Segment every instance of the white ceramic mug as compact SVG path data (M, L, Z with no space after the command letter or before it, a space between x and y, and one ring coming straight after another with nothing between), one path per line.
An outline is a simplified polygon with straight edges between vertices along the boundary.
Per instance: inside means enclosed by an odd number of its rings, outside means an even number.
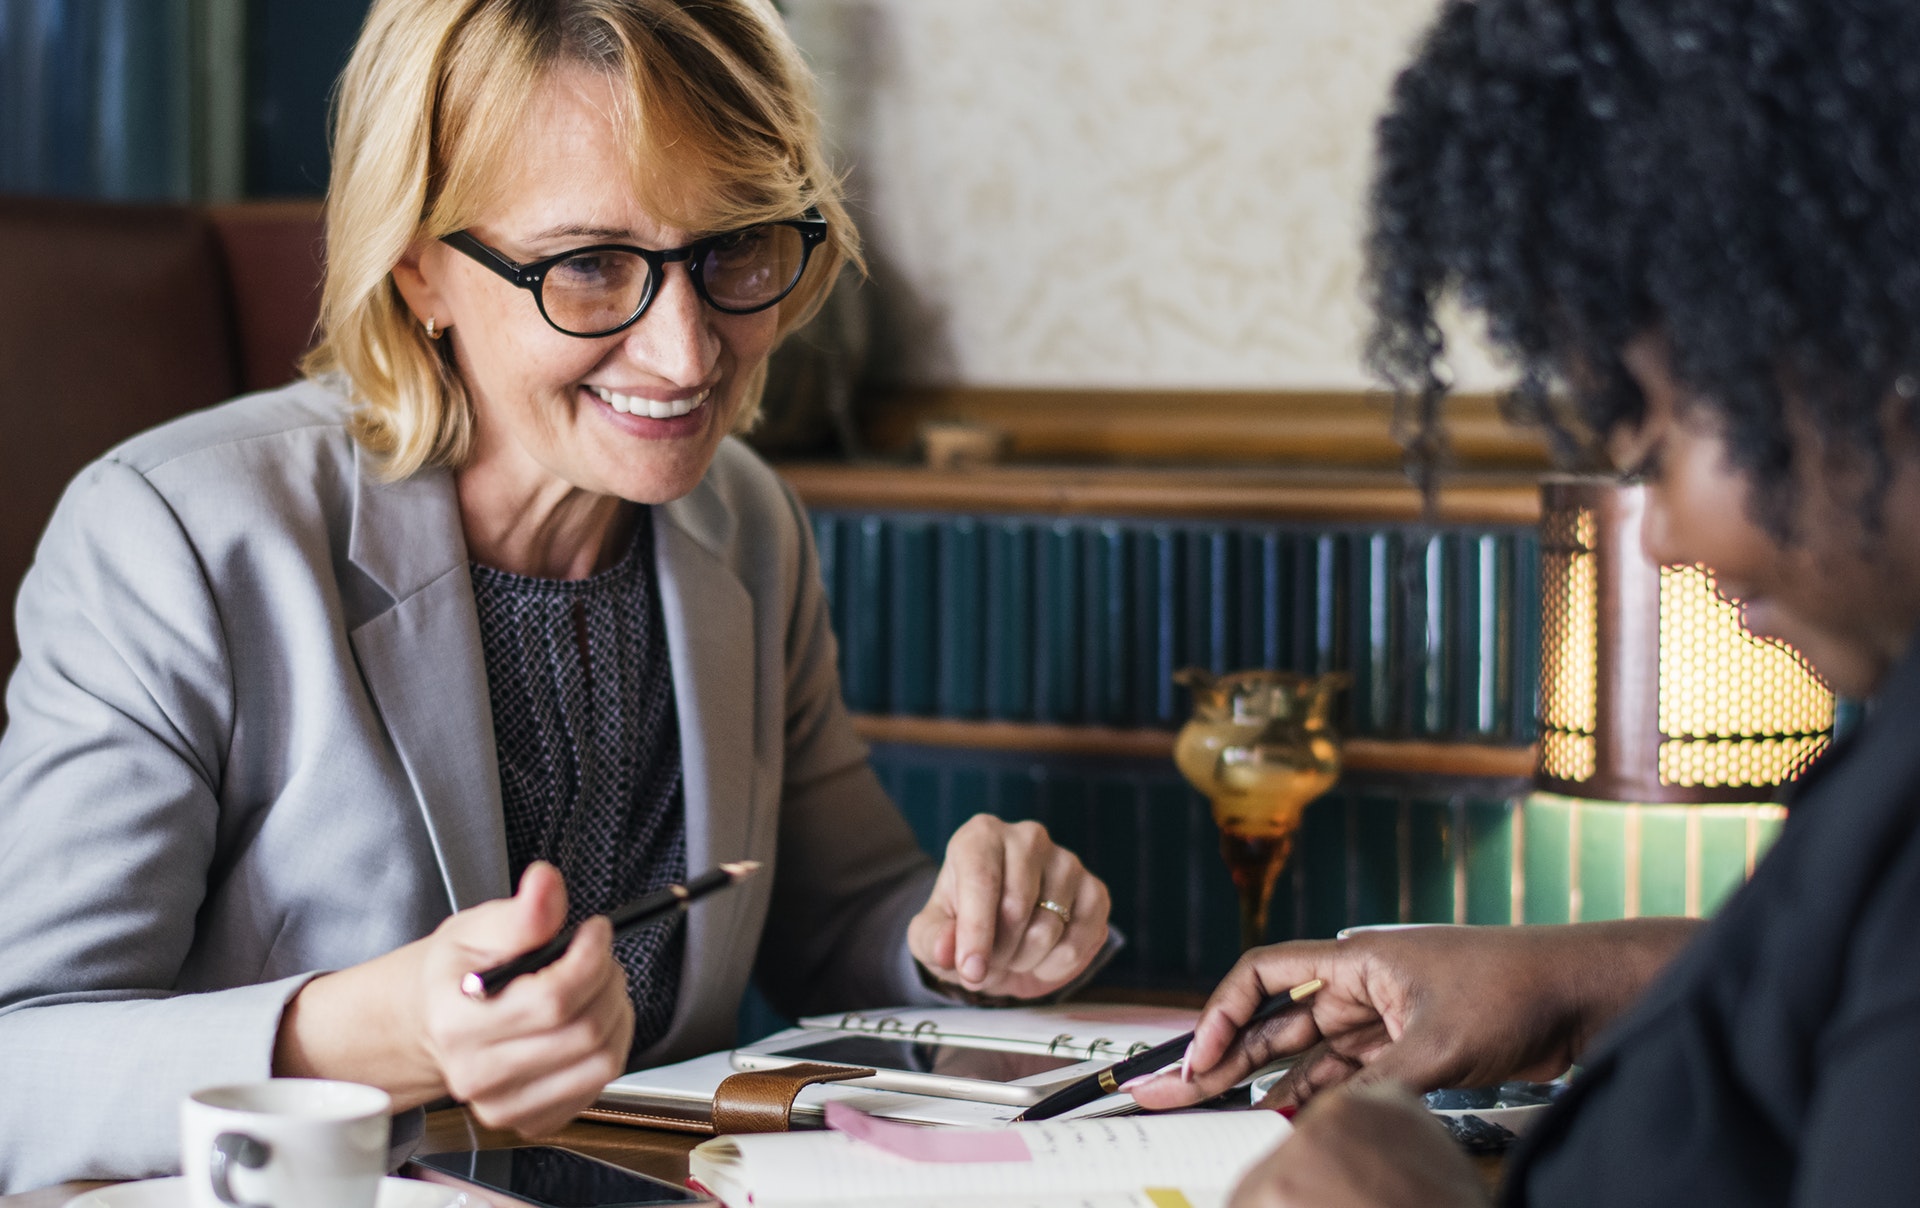
M374 1208L386 1162L391 1101L386 1092L356 1083L289 1078L202 1089L186 1098L181 1107L182 1169L193 1208Z

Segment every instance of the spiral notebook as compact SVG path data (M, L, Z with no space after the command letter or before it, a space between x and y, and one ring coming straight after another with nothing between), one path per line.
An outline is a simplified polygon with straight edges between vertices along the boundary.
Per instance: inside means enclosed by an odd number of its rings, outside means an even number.
M780 1032L748 1048L779 1044L812 1035L857 1034L883 1035L921 1042L1054 1055L1079 1060L1120 1060L1129 1054L1192 1030L1196 1012L1137 1005L1073 1003L1019 1008L909 1007L805 1018L799 1027ZM881 1118L936 1125L990 1127L1008 1124L1022 1109L1004 1104L890 1091L861 1085L838 1083L805 1087L794 1102L790 1115L794 1127L818 1127L826 1103L840 1102ZM721 1080L737 1069L731 1053L722 1052L675 1064L628 1074L604 1088L601 1105L618 1110L695 1119L703 1116ZM1112 1094L1072 1113L1082 1118L1130 1113L1138 1109L1130 1096Z
M827 1104L842 1103L879 1118L925 1125L995 1128L1012 1122L1022 1109L1004 1104L903 1093L842 1083L825 1083L802 1088L789 1111L792 1128L819 1128ZM724 1051L669 1065L629 1073L605 1087L596 1107L649 1116L658 1127L661 1120L705 1121L720 1082L735 1072L730 1053ZM1111 1095L1070 1113L1074 1119L1131 1113L1139 1109L1129 1095Z
M1086 1060L1119 1060L1192 1030L1198 1018L1195 1011L1134 1004L1073 1003L1042 1006L1005 1008L948 1007L908 1007L807 1017L799 1021L802 1029L834 1032L876 1034L923 1043L942 1043L1036 1053Z

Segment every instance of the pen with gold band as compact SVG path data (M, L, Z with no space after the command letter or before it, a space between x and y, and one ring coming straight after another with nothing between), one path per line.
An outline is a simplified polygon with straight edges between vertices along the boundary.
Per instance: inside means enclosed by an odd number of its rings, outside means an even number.
M1162 1043L1087 1077L1077 1080L1029 1107L1016 1118L1019 1122L1050 1119L1119 1091L1120 1086L1131 1079L1156 1071L1179 1060L1194 1039L1194 1033L1190 1032ZM1314 979L1268 999L1251 1016L1244 1028L1261 1023L1302 1002L1322 988L1323 981Z
M676 911L684 910L701 897L744 880L761 868L757 861L742 861L723 864L683 885L670 885L639 898L607 914L616 937ZM462 980L461 989L469 998L484 999L493 996L515 978L539 970L559 959L565 952L577 929L569 926L540 947L487 970L470 972Z

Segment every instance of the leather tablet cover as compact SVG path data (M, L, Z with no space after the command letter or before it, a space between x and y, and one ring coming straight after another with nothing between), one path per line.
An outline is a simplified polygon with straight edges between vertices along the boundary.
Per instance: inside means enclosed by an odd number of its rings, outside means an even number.
M707 1112L635 1111L628 1107L600 1103L580 1114L582 1120L705 1134L724 1134L789 1131L791 1106L803 1086L873 1076L875 1070L848 1066L801 1063L775 1069L740 1072L721 1081Z

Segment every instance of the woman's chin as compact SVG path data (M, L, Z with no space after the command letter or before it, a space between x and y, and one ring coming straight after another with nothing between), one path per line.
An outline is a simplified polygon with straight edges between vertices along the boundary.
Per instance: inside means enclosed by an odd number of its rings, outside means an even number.
M728 428L719 422L721 408L710 402L682 416L658 419L615 412L604 404L599 405L596 441L593 460L599 463L602 491L638 504L663 504L685 496L699 486Z
M1842 697L1861 699L1874 695L1891 665L1891 659L1858 634L1832 632L1824 628L1803 624L1776 611L1763 611L1756 617L1749 613L1748 629L1757 636L1781 641L1799 653L1833 692Z

